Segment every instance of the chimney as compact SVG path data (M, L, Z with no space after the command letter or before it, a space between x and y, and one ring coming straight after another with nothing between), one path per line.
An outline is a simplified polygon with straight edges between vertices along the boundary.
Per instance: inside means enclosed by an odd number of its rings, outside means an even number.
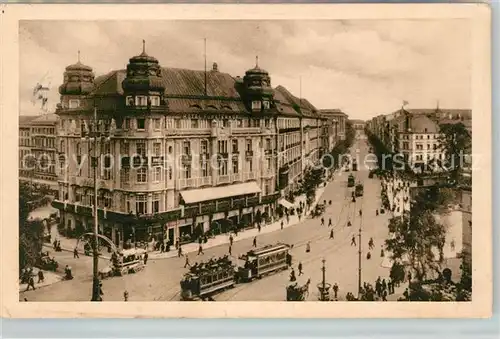
M212 71L217 72L218 70L218 64L215 62L214 61Z

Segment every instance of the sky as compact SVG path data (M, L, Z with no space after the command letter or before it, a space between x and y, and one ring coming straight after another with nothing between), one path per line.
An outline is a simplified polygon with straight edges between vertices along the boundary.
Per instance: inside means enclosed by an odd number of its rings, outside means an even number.
M272 87L283 85L296 95L307 99L319 109L341 109L353 119L367 120L374 116L393 112L401 107L403 100L408 102L408 108L434 108L439 103L440 108L471 108L471 25L464 19L434 20L327 20L309 21L303 20L243 21L239 20L187 21L21 21L20 29L20 114L36 114L40 112L40 104L32 104L33 87L39 82L50 87L48 105L49 111L53 111L59 99L58 88L62 81L65 67L76 62L80 51L81 62L92 67L97 76L118 69L125 69L129 59L142 52L142 39L146 41L146 53L157 58L163 67L185 68L202 70L204 66L204 38L207 38L207 65L218 62L219 71L242 77L246 70L255 66L255 56L259 57L259 66L269 71Z

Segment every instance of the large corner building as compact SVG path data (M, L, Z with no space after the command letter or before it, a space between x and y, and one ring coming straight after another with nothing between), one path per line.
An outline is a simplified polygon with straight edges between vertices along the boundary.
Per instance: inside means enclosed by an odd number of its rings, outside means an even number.
M162 67L158 60L144 52L130 59L126 68L95 77L92 68L79 62L67 67L59 90L61 95L56 113L59 117L57 147L58 153L59 199L52 204L60 210L62 227L80 233L92 230L93 174L90 158L92 142L87 139L95 109L100 122L99 129L110 137L98 140L99 167L97 175L99 231L120 247L128 243L162 239L173 243L177 239L193 239L210 230L217 233L236 225L252 225L257 214L263 218L273 216L278 199L298 188L305 168L320 161L322 153L329 150L328 123L307 100L295 97L282 86L272 87L269 73L257 65L246 71L243 77L235 77L220 71L215 63L210 71L202 71Z

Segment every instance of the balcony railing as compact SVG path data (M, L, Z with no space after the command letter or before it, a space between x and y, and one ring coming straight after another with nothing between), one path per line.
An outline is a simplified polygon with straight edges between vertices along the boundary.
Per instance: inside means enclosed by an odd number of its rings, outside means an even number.
M233 134L260 134L261 132L261 131L260 127L237 127L232 129Z
M253 157L254 152L252 150L248 150L245 152L245 156L248 157Z
M219 184L229 183L230 181L230 176L228 175L222 175L220 176L219 176L217 181L218 181Z
M256 175L255 172L247 172L249 173L244 173L243 176L243 180L246 181L250 180L254 180L256 179Z

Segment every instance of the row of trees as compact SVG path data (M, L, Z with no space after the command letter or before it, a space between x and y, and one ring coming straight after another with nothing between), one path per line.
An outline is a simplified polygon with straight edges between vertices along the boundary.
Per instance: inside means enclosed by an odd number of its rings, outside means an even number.
M49 187L45 185L34 184L29 182L19 182L19 268L31 267L35 265L41 254L43 244L44 226L43 221L39 219L29 220L28 218L30 213L37 208L49 204L51 199L50 197L51 191Z

